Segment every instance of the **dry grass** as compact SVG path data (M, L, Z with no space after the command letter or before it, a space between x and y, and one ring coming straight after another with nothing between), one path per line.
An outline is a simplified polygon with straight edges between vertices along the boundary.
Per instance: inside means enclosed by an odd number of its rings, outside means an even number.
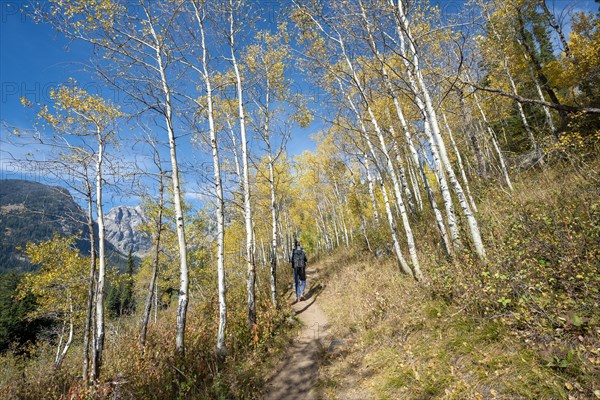
M331 278L320 299L324 309L328 314L333 331L332 336L343 341L340 346L323 355L321 397L325 399L484 399L543 399L566 398L565 380L543 365L543 361L524 346L499 323L492 320L469 318L462 309L428 297L427 291L400 275L396 266L391 263L369 258L355 261L331 272Z
M267 375L284 352L297 326L291 323L293 311L284 305L282 310L277 312L270 308L268 291L260 292L258 298L261 323L258 329L259 339L256 344L246 328L245 285L240 281L231 286L229 294L228 327L227 344L229 355L224 364L218 363L215 356L218 309L215 297L192 300L189 308L186 335L186 353L184 358L175 357L174 333L176 313L176 305L160 312L157 323L149 327L146 348L143 352L138 342L139 315L107 321L102 381L95 387L87 387L81 380L81 344L74 344L59 371L52 367L54 349L44 341L31 348L28 358L8 353L0 356L0 399L173 399L259 399Z
M332 326L332 336L342 343L323 353L320 391L322 399L585 399L600 398L600 366L599 294L600 276L598 266L600 256L599 235L600 188L591 174L600 169L597 162L581 170L558 165L543 172L534 171L515 178L516 193L511 196L497 191L480 192L480 218L488 246L489 264L483 265L464 253L448 264L438 255L435 242L420 243L422 265L431 280L428 286L420 286L401 274L392 260L375 258L366 253L336 254L323 267L327 285L320 298ZM432 227L416 226L420 237Z

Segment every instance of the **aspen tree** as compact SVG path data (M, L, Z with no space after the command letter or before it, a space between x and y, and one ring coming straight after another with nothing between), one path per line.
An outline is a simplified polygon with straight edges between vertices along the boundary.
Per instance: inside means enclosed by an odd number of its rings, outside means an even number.
M448 176L451 185L458 199L459 204L466 219L471 234L471 238L476 251L481 259L485 259L485 249L481 237L477 221L472 212L462 188L449 161L445 145L440 133L437 117L430 94L430 92L424 80L420 66L420 55L418 49L411 32L410 24L405 12L402 0L390 0L392 4L396 3L395 6L396 11L397 31L400 41L400 51L407 67L409 78L417 99L421 96L425 107L426 125L427 132L427 124L431 130L431 134L434 140L430 143L438 149L440 158ZM406 49L406 45L410 53L410 57Z
M53 0L54 6L48 16L52 24L69 37L90 43L97 47L108 62L106 66L98 65L97 72L111 84L127 93L137 107L155 112L162 118L168 139L171 162L171 171L179 251L180 282L176 328L176 353L183 354L185 347L184 342L188 300L189 278L185 229L179 168L177 157L177 139L175 118L173 80L169 72L175 65L175 55L172 31L174 27L173 22L179 14L185 0L170 2L163 1L152 5L145 1L123 4L107 1L96 2L61 0Z
M570 59L572 58L572 54L570 50L570 47L564 33L562 27L556 19L554 15L549 8L545 0L538 0L538 1L549 24L555 31L559 38L566 56Z
M539 158L539 149L531 127L528 121L521 103L517 101L517 104L519 115L531 142L533 151ZM508 64L508 56L503 46L501 50L502 56L501 55L502 60L501 61L512 91L515 96L518 96L518 92L516 84L514 80ZM500 43L503 43L502 39L490 14L488 9L486 7L485 11L488 22L496 40Z
M42 135L36 134L36 142L40 142L45 146L50 146L52 157L46 158L42 161L36 160L28 160L36 164L36 170L41 170L54 178L63 182L70 192L80 196L85 205L85 214L83 220L75 216L74 223L87 227L87 232L84 232L90 245L88 277L87 282L88 288L86 300L83 340L82 375L85 382L89 384L90 350L90 342L95 341L93 316L94 298L96 283L97 256L96 245L97 245L94 214L95 194L95 181L94 177L95 157L94 150L85 143L79 143L75 146L72 142L59 131L57 135L49 139ZM30 102L26 99L22 98L23 105L31 106ZM73 219L71 215L65 214L60 218ZM43 111L39 116L43 118Z
M29 242L23 250L32 263L40 266L40 270L36 273L27 274L17 288L17 296L24 297L29 293L33 293L36 297L37 308L29 315L33 317L42 317L54 319L62 325L58 334L59 339L54 364L56 368L60 367L73 342L76 327L81 325L82 307L86 293L85 281L86 267L86 261L75 247L75 238L55 235L52 239L36 244ZM68 325L68 333L65 341L65 329Z
M270 273L271 301L273 306L277 308L277 296L278 222L278 197L276 185L276 164L283 154L288 137L288 133L283 133L278 147L274 143L274 131L277 127L277 114L284 114L283 109L277 104L282 103L286 104L294 101L289 91L291 84L290 80L285 76L287 65L290 58L289 47L286 43L286 27L284 23L278 27L278 31L275 35L265 31L257 33L257 44L248 46L244 59L244 63L255 81L260 82L260 88L259 95L252 96L257 109L257 127L255 128L265 145L268 168L268 175L267 180L269 185L270 199L271 232L270 239ZM309 121L301 121L300 126L306 126ZM298 118L300 113L290 116L291 119Z
M231 61L234 71L236 83L236 92L238 104L238 117L242 152L241 156L242 162L242 178L243 192L244 216L246 231L246 253L247 275L248 320L248 326L250 331L254 333L256 329L257 318L256 311L255 294L256 278L255 263L253 247L252 212L249 178L248 153L248 140L246 132L246 116L244 106L244 93L241 74L237 60L236 51L235 37L240 28L236 19L236 12L244 5L243 1L236 0L234 5L234 0L229 0L228 7L229 30L227 35L228 37Z
M369 100L357 74L352 62L349 57L344 41L340 32L337 32L337 38L331 38L339 45L341 53L344 59L352 77L353 83L361 97L364 103L370 118L371 123L379 139L381 149L384 154L396 197L398 207L403 223L406 235L408 248L412 263L415 278L419 280L423 279L417 256L412 230L407 215L400 188L399 180L397 176L389 153L387 148L387 144L377 118L371 107Z
M213 92L211 77L208 65L208 57L209 53L206 41L206 32L205 28L206 12L206 2L201 1L192 0L193 15L200 33L201 59L201 68L194 68L200 75L204 84L204 88L206 92L206 113L209 124L209 137L212 155L214 181L216 201L217 227L217 269L218 289L219 311L219 323L217 335L217 346L216 350L217 354L221 359L225 357L227 353L225 342L225 338L227 318L226 287L224 265L224 241L225 237L224 214L224 198L219 151L215 121L215 116Z
M463 164L462 157L454 139L451 128L449 126L445 112L442 111L442 115L447 132L453 149L457 158L458 167L468 196L470 201L471 206L473 211L477 212L477 208L474 200L470 190L470 187Z
M370 198L373 211L374 220L377 225L379 224L379 216L376 202L374 192L373 178L371 172L369 160L367 154L363 154L363 163L365 170L367 178L368 188Z
M95 142L95 156L94 174L95 186L96 222L98 226L98 268L94 295L95 321L94 327L95 331L93 347L92 368L92 379L97 380L99 376L102 360L105 333L104 326L104 291L106 272L105 233L103 205L103 196L105 150L115 133L115 121L123 115L118 109L100 97L91 95L76 86L72 87L62 85L56 90L50 91L50 98L55 101L53 113L45 106L39 114L58 134L64 137L75 136L90 138Z
M482 117L483 123L489 135L490 140L498 157L499 162L502 173L505 181L511 192L514 190L510 178L502 152L500 149L496 139L496 135L489 122L485 113L484 112L476 92L473 93L474 97L475 103Z
M477 163L477 171L480 178L486 179L488 174L486 161L483 154L478 133L480 130L475 129L472 117L471 109L468 107L464 97L464 89L456 87L456 91L459 101L461 113L464 121L463 128L463 132L468 138L472 149L475 154L475 158Z
M414 171L414 167L412 164L411 159L408 152L409 151L408 144L405 148L405 157L409 174L409 177L411 181L411 185L413 192L413 194L416 200L419 211L423 211L423 204L420 191L419 184L419 180L416 175Z
M155 225L153 235L154 246L153 247L153 258L151 278L148 284L147 292L145 300L140 331L140 343L143 348L146 342L147 327L149 323L152 304L157 294L155 290L157 279L159 262L159 258L161 246L161 239L163 228L163 212L165 207L164 200L164 182L165 172L163 171L161 159L155 141L150 139L149 142L153 149L154 157L154 163L158 170L157 178L158 182L158 203L155 208L156 214L154 221Z
M415 272L413 272L403 256L398 239L395 223L389 202L389 198L380 172L378 172L377 177L382 193L387 217L391 233L395 254L403 272L412 277L416 277ZM372 159L377 160L375 149L370 139L365 125L360 113L349 94L347 96L348 102L355 115L358 122L364 139L368 146ZM343 93L343 87L341 82L338 78L338 82Z

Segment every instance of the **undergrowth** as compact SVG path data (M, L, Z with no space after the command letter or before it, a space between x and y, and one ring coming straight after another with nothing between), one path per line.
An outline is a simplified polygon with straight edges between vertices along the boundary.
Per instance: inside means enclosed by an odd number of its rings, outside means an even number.
M248 332L245 302L245 283L243 275L230 278L227 338L228 356L224 363L217 361L215 354L218 317L217 291L207 283L217 279L209 274L203 292L215 296L199 296L191 299L186 330L186 351L183 357L176 357L174 339L176 310L173 306L160 312L157 322L149 325L146 349L141 348L138 341L140 316L135 315L107 321L107 330L101 381L96 385L88 386L81 379L81 345L71 348L60 370L52 367L55 348L43 340L20 355L9 353L0 356L0 399L10 399L180 399L258 399L265 384L265 377L287 346L296 326L291 310L284 304L278 312L270 306L270 294L266 290L257 293L257 308L260 318L256 337ZM261 278L268 279L268 269L264 268Z
M324 354L320 387L321 398L329 399L600 399L600 293L600 199L595 163L583 171L564 166L530 172L515 179L515 191L512 195L492 190L480 192L479 219L487 246L488 262L474 260L467 248L449 261L444 258L434 240L418 244L422 266L428 278L427 285L419 285L400 274L398 267L391 259L376 258L368 252L338 255L329 260L326 280L328 285L321 296L321 302L330 319L334 337L343 344ZM415 230L432 231L417 221Z

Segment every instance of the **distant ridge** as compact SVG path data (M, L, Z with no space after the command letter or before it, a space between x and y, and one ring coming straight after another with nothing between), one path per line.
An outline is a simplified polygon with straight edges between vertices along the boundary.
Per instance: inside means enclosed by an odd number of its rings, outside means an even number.
M63 235L78 235L77 245L82 254L89 255L90 247L88 239L89 235L85 211L76 203L67 189L56 186L51 186L32 181L12 179L0 180L0 273L33 271L35 268L17 248L25 246L27 242L37 242L50 239L56 233ZM109 263L122 269L125 263L124 256L109 242L106 247Z

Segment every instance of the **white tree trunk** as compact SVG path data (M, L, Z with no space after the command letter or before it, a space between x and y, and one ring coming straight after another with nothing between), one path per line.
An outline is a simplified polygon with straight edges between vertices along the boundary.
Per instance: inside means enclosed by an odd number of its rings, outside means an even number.
M153 45L157 64L156 68L159 74L164 98L164 115L165 123L168 135L171 165L171 172L173 191L173 201L175 209L176 228L178 241L180 264L180 283L178 297L178 304L176 326L176 352L183 356L185 349L185 332L188 302L189 282L189 275L187 259L187 249L181 189L177 156L176 139L171 95L172 93L168 83L163 57L163 49L162 42L164 38L159 37L155 30L153 20L147 8L145 8L149 30L153 41Z
M277 287L276 283L277 281L277 210L274 167L274 161L271 152L270 141L267 146L268 147L269 178L271 201L271 272L270 276L271 294L271 299L273 307L277 307Z
M176 351L183 355L185 349L185 330L187 314L189 281L187 259L187 250L181 190L177 157L175 132L173 126L173 119L170 94L170 90L167 85L166 77L161 67L161 74L163 78L163 85L166 101L166 113L165 120L168 132L172 173L173 195L173 200L175 208L176 226L179 250L180 264L180 283L178 301L176 339Z
M396 163L397 163L402 187L406 196L409 207L412 213L416 213L416 209L415 202L413 198L412 193L409 186L403 159L393 126L390 126L390 131L392 138L393 147L395 155Z
M534 151L538 153L538 146L534 136L533 131L529 124L522 105L520 102L516 102L521 119L524 126L529 137ZM503 60L506 73L513 92L517 97L518 95L517 88L509 69L506 58Z
M234 24L234 8L233 1L229 0L230 12L229 40L231 56L231 61L233 66L236 79L236 85L238 105L238 115L240 127L240 135L242 150L242 163L243 173L242 178L244 191L243 195L244 199L244 216L246 231L246 248L247 280L248 314L248 325L251 332L255 332L257 319L256 315L255 292L256 277L253 247L252 212L250 198L249 172L248 161L248 153L244 105L242 81L236 57L234 38L235 27Z
M407 262L404 258L401 251L394 219L391 208L390 203L385 185L380 174L378 178L384 201L386 213L387 216L393 242L394 251L399 262L403 272L409 275L414 277L414 274Z
M405 156L407 162L407 166L412 187L414 196L416 200L419 212L423 210L423 204L420 192L419 181L414 171L414 167L411 163L411 159L407 153Z
M523 45L521 40L517 39L522 53L528 68L529 73L533 83L536 89L538 96L541 101L546 101L546 100L541 87L538 79L530 62L526 53L523 49ZM551 131L554 137L558 137L558 131L552 117L549 107L544 105L542 108L544 112L547 124Z
M207 62L208 54L205 38L204 19L194 1L192 2L201 36L202 58L202 77L205 84L207 113L209 124L209 131L213 163L213 170L215 186L217 221L217 268L218 290L219 314L219 323L217 335L217 342L216 349L217 357L222 360L226 356L227 352L225 341L226 337L227 315L226 288L224 265L224 200L219 153L214 116L214 104L212 86Z
M447 221L452 241L452 247L461 248L460 234L451 194L444 170L443 163L439 148L435 140L432 130L431 120L428 116L428 112L425 104L420 96L415 75L410 68L413 67L406 57L404 60L408 75L410 85L415 95L415 99L418 107L424 118L424 127L425 135L428 141L433 161L433 170L438 182L445 208ZM401 42L401 52L405 58L407 53L404 48L404 39L401 31L398 27L398 32ZM419 163L417 155L415 158L416 150L410 149L414 159ZM406 130L407 139L412 146L412 140L410 140L410 133Z
M390 206L389 199L383 180L380 173L378 173L378 178L384 199L386 213L392 237L394 249L396 254L397 260L399 261L402 271L412 277L417 278L415 272L413 272L402 254L399 241L398 240L394 217ZM354 112L361 129L362 135L368 146L373 160L377 159L375 150L367 131L367 130L362 117L349 94L347 98L351 107ZM341 87L341 81L337 80Z
M362 1L359 1L362 16L365 24L371 47L373 53L379 62L381 73L389 95L392 99L400 122L404 131L408 133L408 127L405 120L404 115L400 106L398 98L395 93L391 80L389 78L385 64L385 61L379 52L372 33L370 21L367 17ZM404 191L407 197L407 201L412 212L415 212L415 208L411 193L408 187L408 184L404 170L403 164L394 129L390 122L390 131L392 138L393 146L396 153L396 158L400 172L400 177ZM393 170L392 180L394 180L395 172ZM346 57L347 64L349 61L347 57ZM398 194L395 195L398 199ZM361 88L358 89L362 92Z
M95 335L92 335L93 325L93 314L95 291L97 258L96 245L96 239L93 215L93 191L92 184L86 173L86 178L87 210L87 223L89 231L90 245L90 264L87 301L83 343L83 357L82 376L85 382L89 384L89 375L88 370L90 363L89 355L90 345L90 336L92 336L92 343L95 343ZM92 357L95 353L92 350Z
M369 194L373 211L374 220L377 225L379 224L379 214L377 209L377 205L374 193L374 189L373 180L370 169L369 161L367 155L364 153L363 158L364 166L366 171L368 186Z
M336 248L340 246L340 241L338 228L336 219L332 216L331 219L332 224L336 243Z
M103 209L102 187L103 189L102 167L104 155L104 142L99 127L97 132L98 150L96 166L96 207L98 230L98 246L99 254L98 258L99 262L95 299L95 316L96 320L95 337L92 378L96 382L100 375L100 370L102 363L102 355L103 351L105 334L104 327L104 292L106 269L105 242L105 229Z
M277 300L277 209L275 181L274 165L275 161L273 157L270 138L270 81L267 73L266 80L265 122L264 129L264 139L267 149L267 158L269 170L269 179L271 218L270 274L271 303L276 309L278 305Z
M404 12L404 6L401 0L397 0L397 7L399 19L398 32L401 42L401 51L407 65L408 71L413 71L420 89L426 109L430 127L438 149L441 160L448 175L449 180L458 200L469 227L473 244L477 253L481 259L486 259L485 250L477 222L472 212L462 188L449 161L444 143L440 133L439 126L435 110L419 66L419 55L416 48L409 28L408 21ZM412 64L409 63L406 54L404 40L405 34L411 54Z
M423 276L420 268L413 236L412 232L401 193L399 181L389 154L383 133L381 129L376 116L371 107L368 99L351 61L347 54L344 43L340 34L338 38L341 50L354 81L354 83L362 98L374 129L378 137L383 152L386 159L387 165L392 182L397 201L397 205L402 219L407 241L407 245L411 259L414 272L414 277L418 280L422 280Z
M334 180L334 191L336 202L338 204L332 204L332 208L334 212L338 216L339 224L344 235L345 244L348 249L350 244L349 237L349 232L347 227L346 218L344 210L344 204L347 204L347 199L342 199L342 197L338 186L337 181ZM337 211L335 211L337 207Z
M452 256L453 250L450 240L447 233L442 214L439 209L435 197L435 195L430 185L423 166L420 162L418 166L423 181L430 205L431 205L440 235L444 252L449 256Z
M526 117L522 104L520 102L516 102L521 119L523 124L530 139L533 149L537 153L538 151L538 146L531 128ZM502 58L503 66L511 87L512 91L515 96L518 96L517 88L509 68L506 53L503 48L502 53ZM498 41L498 43L502 43L502 39L496 29L488 10L486 9L487 20L491 27L495 37ZM545 8L545 0L540 0L543 5Z
M563 31L562 27L556 19L553 13L549 9L547 5L545 0L539 0L540 5L541 5L548 20L549 25L555 30L562 44L564 53L568 58L572 59L572 54L569 46Z
M391 81L388 75L383 58L377 48L372 32L369 27L369 22L366 15L365 10L361 2L361 8L363 19L366 24L370 42L372 49L379 62L383 78L389 93L392 98L397 114L399 120L405 133L410 150L415 163L419 163L411 138L410 132ZM431 146L433 156L436 161L436 166L435 171L437 175L445 206L449 225L452 236L452 241L456 246L460 246L460 237L451 197L444 174L439 164L436 146ZM409 61L403 53L405 63L407 67L411 84L415 93L417 102L420 110L426 116L424 106L418 95L415 82L410 70ZM398 26L398 32L402 44L401 49L404 53L404 46L402 33ZM427 131L427 121L425 121L425 128Z
M71 345L73 340L74 330L74 323L73 318L74 314L72 301L69 293L67 296L69 304L69 335L67 341L64 346L61 352L57 356L55 360L55 367L58 368L61 366L64 359ZM61 339L59 343L59 350L62 342L62 334Z
M373 251L371 247L370 243L366 230L366 225L364 217L364 215L361 219L361 231L365 240L365 242L367 245L367 249L371 252Z
M445 125L447 131L454 151L457 158L458 165L465 188L472 208L474 212L477 212L477 208L474 200L470 190L470 187L463 164L461 154L455 141L453 136L452 131L448 123L445 113L442 110L442 114Z
M497 143L495 132L493 130L490 125L486 115L483 110L480 103L478 96L476 92L473 92L474 96L475 102L484 122L487 131L490 137L490 139L498 157L502 173L506 183L510 190L513 191L513 187L508 172L505 162L504 157Z

